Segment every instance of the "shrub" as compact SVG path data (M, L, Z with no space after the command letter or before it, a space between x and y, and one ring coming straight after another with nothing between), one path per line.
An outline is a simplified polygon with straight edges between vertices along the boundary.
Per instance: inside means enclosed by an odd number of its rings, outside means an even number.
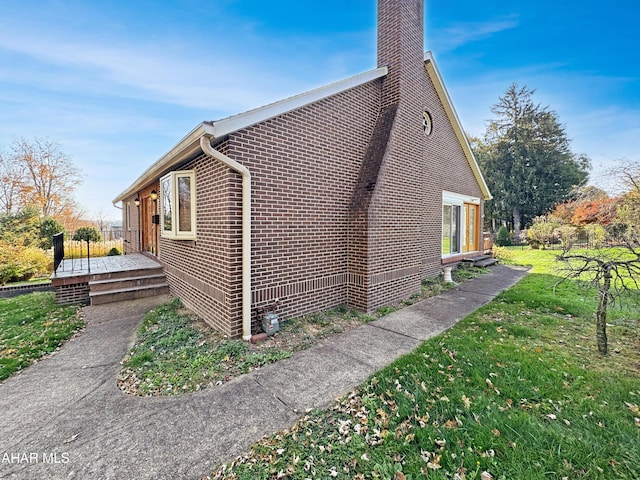
M0 241L0 284L4 285L12 279L19 275L21 269L18 257L21 248L4 241Z
M47 256L43 250L35 247L24 248L19 254L18 257L19 264L21 269L16 279L16 280L23 281L28 280L35 276L46 274L48 270L47 270L49 261Z
M553 238L554 230L561 225L560 224L555 217L538 216L534 218L533 224L531 226L527 231L527 239L531 247L535 249L540 248L545 249L551 242Z
M506 264L512 264L515 260L515 256L513 252L505 247L494 245L492 248L492 256L497 259Z
M34 276L47 273L48 269L49 260L45 252L40 249L33 247L26 247L13 245L7 242L0 241L0 284L4 285L8 282L13 281L17 281L28 280Z
M564 248L571 248L577 237L577 228L573 226L569 225L561 225L554 230L554 234L558 237L561 243Z
M505 246L509 246L512 244L511 240L511 236L508 230L505 226L501 226L498 231L497 233L496 240L496 245L501 247Z
M121 255L121 251L118 248L114 247L112 248L111 248L107 254L107 256L117 256Z
M599 248L603 247L607 238L607 231L602 225L594 223L595 224L589 224L584 226L584 229L588 237L589 242L592 248Z

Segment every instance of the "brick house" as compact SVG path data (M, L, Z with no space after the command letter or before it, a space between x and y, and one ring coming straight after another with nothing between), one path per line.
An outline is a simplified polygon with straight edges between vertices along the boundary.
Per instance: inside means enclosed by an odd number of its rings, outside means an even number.
M213 327L230 336L250 338L255 309L280 299L279 313L286 318L345 304L367 312L419 292L422 279L439 275L444 267L480 250L483 203L491 196L466 139L431 52L424 53L424 0L378 0L378 68L226 119L202 122L113 201L122 202L124 235L129 251L145 251L156 256L163 265L173 293Z

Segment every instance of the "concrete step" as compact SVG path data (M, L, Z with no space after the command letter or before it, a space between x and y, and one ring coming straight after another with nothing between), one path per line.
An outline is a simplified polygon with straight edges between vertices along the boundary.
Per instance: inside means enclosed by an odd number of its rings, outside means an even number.
M151 275L164 274L162 265L161 267L159 264L157 268L145 268L139 269L125 270L103 273L92 274L88 277L90 282L98 282L108 280L112 280L135 277L138 276L147 276Z
M127 288L131 288L145 286L150 286L158 284L166 283L166 277L163 272L144 275L138 275L119 278L113 278L89 281L90 291L95 293L116 290L123 290Z
M498 260L494 259L490 255L480 254L482 255L477 255L473 257L465 258L462 262L467 265L477 267L487 267L498 263Z
M482 267L485 268L493 265L498 263L498 260L494 258L487 258L476 262L474 262L474 266L478 267Z
M169 294L169 284L165 282L161 284L147 285L107 291L91 292L89 294L91 305L98 305L123 301L160 295Z

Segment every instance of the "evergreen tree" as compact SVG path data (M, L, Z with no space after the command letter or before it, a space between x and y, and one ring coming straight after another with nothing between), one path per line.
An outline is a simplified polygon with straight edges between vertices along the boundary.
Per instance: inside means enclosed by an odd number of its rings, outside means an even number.
M489 122L484 139L474 143L474 151L483 170L494 198L487 206L485 213L488 221L494 229L501 224L510 225L517 239L522 227L532 221L534 217L542 215L557 203L568 198L573 188L584 184L587 179L591 161L585 156L578 156L571 152L568 139L556 113L533 103L532 96L536 92L525 87L519 88L514 82L491 110L497 118Z

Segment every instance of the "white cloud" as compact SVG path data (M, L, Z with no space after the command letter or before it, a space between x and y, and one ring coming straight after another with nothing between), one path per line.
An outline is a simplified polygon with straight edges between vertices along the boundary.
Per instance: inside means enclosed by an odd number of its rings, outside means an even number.
M433 34L428 36L433 37L433 43L438 52L447 52L468 44L491 37L495 34L511 29L516 28L518 25L518 15L511 15L484 22L476 22L456 23L447 27L435 29Z

